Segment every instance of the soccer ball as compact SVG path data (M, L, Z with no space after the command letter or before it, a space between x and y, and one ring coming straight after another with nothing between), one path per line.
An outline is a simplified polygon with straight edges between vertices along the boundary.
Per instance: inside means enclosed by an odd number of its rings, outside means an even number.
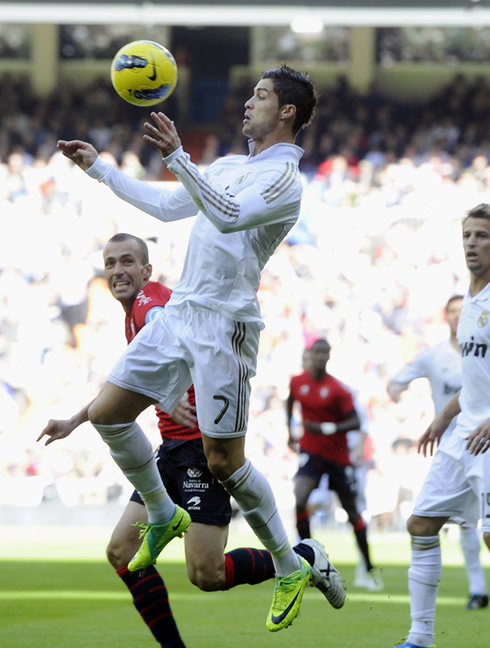
M140 40L131 42L122 47L114 56L111 66L111 80L114 88L121 98L133 105L140 106L152 106L161 102L169 97L176 86L178 73L176 63L171 53L163 46L155 42L147 40Z

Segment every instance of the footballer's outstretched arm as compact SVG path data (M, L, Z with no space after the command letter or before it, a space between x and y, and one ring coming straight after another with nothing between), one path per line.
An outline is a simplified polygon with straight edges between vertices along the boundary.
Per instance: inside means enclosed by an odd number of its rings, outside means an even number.
M90 143L79 140L64 141L59 139L57 146L62 153L90 176L105 184L119 197L145 212L163 221L178 220L196 215L197 211L195 204L184 188L180 187L174 191L169 191L156 184L134 179L119 171L115 166L103 161L98 155L97 151Z
M88 175L107 185L117 196L141 210L156 218L165 222L173 221L195 216L198 211L192 198L182 185L173 191L165 188L159 184L135 179L123 173L113 165L103 161L99 156L90 168L86 171Z

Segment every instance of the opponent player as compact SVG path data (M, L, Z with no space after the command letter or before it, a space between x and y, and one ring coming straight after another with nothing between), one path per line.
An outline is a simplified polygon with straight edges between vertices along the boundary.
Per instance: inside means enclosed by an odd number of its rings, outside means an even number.
M454 295L447 302L445 310L450 335L449 339L433 347L423 350L414 360L399 371L389 382L387 386L388 393L395 402L399 402L401 395L413 380L420 378L427 378L430 383L435 412L437 415L442 409L461 388L461 358L459 346L456 335L458 322L462 307L463 295ZM482 566L480 560L480 535L477 529L463 524L460 528L460 541L464 557L469 586L469 599L465 609L472 610L488 607L488 591ZM440 447L448 440L456 424L454 419L441 439Z
M490 455L487 451L490 445L490 334L490 204L481 203L469 211L463 222L463 245L467 266L470 272L469 293L465 296L458 325L457 336L462 358L462 388L439 413L419 441L418 448L425 454L432 451L457 415L455 430L440 445L407 524L412 544L411 564L409 570L409 584L412 622L407 640L399 644L396 648L417 648L434 647L436 599L442 570L439 531L448 520L461 518L476 526L480 516L485 542L490 550Z
M218 159L202 175L182 148L175 124L162 113L151 113L152 123L146 122L144 139L157 148L182 185L174 191L129 178L101 159L92 145L78 140L57 142L59 149L92 177L107 184L117 195L163 221L198 216L191 233L182 277L163 313L141 330L113 371L89 410L90 420L110 447L112 456L141 495L147 509L149 521L141 548L128 566L134 571L153 563L166 544L189 527L190 519L186 512L175 504L164 488L145 435L135 420L147 406L157 403L165 411L172 411L192 382L196 392L197 413L210 470L237 503L245 519L273 557L276 579L273 600L265 625L272 632L289 626L299 612L302 596L311 579L311 568L291 547L269 484L245 456L245 438L248 416L250 381L255 372L261 319L257 296L262 267L298 219L302 190L297 167L303 151L294 144L296 133L310 122L318 98L312 79L285 66L265 72L245 105L243 132L250 140L250 156L229 156Z
M189 510L193 522L185 536L186 560L189 580L203 590L224 590L243 583L256 584L275 576L271 555L267 552L251 548L241 548L224 554L231 514L230 497L208 470L200 433L194 413L195 402L194 391L191 386L185 399L170 416L157 408L159 427L163 441L158 450L158 467L166 488L178 503ZM141 544L136 524L146 519L146 511L139 495L135 490L113 533L107 549L108 559L130 591L136 608L161 646L165 648L182 648L184 644L173 617L165 584L153 565L132 573L126 566ZM170 289L158 282L150 281L152 267L149 261L147 244L141 239L127 233L118 233L109 240L103 251L105 277L112 295L121 303L126 314L125 323L126 337L128 344L143 327L162 312L171 295ZM329 561L320 543L313 540L308 540L293 547L296 553L303 556L312 566L312 582L326 597L334 608L342 607L345 599L345 589L341 577ZM88 420L88 405L69 420L50 420L38 438L49 437L45 445L66 437L80 425Z
M296 524L300 538L310 538L310 526L308 506L308 499L313 490L319 486L322 475L328 475L329 488L336 492L354 530L355 538L369 577L373 582L372 590L379 590L383 587L379 571L375 569L370 559L366 524L357 507L357 484L347 440L347 432L360 429L361 423L357 414L351 392L332 376L328 374L326 368L330 355L330 346L326 339L318 339L311 346L309 363L310 369L291 379L289 396L286 405L287 420L289 435L289 446L295 448L298 442L300 454L298 471L295 478ZM297 401L301 407L304 434L297 440L293 437L291 425L294 405Z

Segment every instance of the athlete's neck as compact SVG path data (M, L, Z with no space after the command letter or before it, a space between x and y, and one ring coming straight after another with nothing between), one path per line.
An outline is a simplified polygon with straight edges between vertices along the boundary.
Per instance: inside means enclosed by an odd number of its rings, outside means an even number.
M324 379L326 377L327 373L325 369L317 369L315 370L310 370L311 375L314 379L319 381Z

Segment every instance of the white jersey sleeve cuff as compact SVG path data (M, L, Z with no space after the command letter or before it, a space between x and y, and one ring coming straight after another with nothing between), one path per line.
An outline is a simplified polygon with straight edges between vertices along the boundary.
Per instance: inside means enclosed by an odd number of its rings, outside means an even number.
M104 161L98 156L93 165L86 170L86 174L95 179L102 181L105 176L114 165Z
M181 146L169 155L165 157L162 157L162 159L167 166L168 167L179 157L184 154L184 151L182 146Z

